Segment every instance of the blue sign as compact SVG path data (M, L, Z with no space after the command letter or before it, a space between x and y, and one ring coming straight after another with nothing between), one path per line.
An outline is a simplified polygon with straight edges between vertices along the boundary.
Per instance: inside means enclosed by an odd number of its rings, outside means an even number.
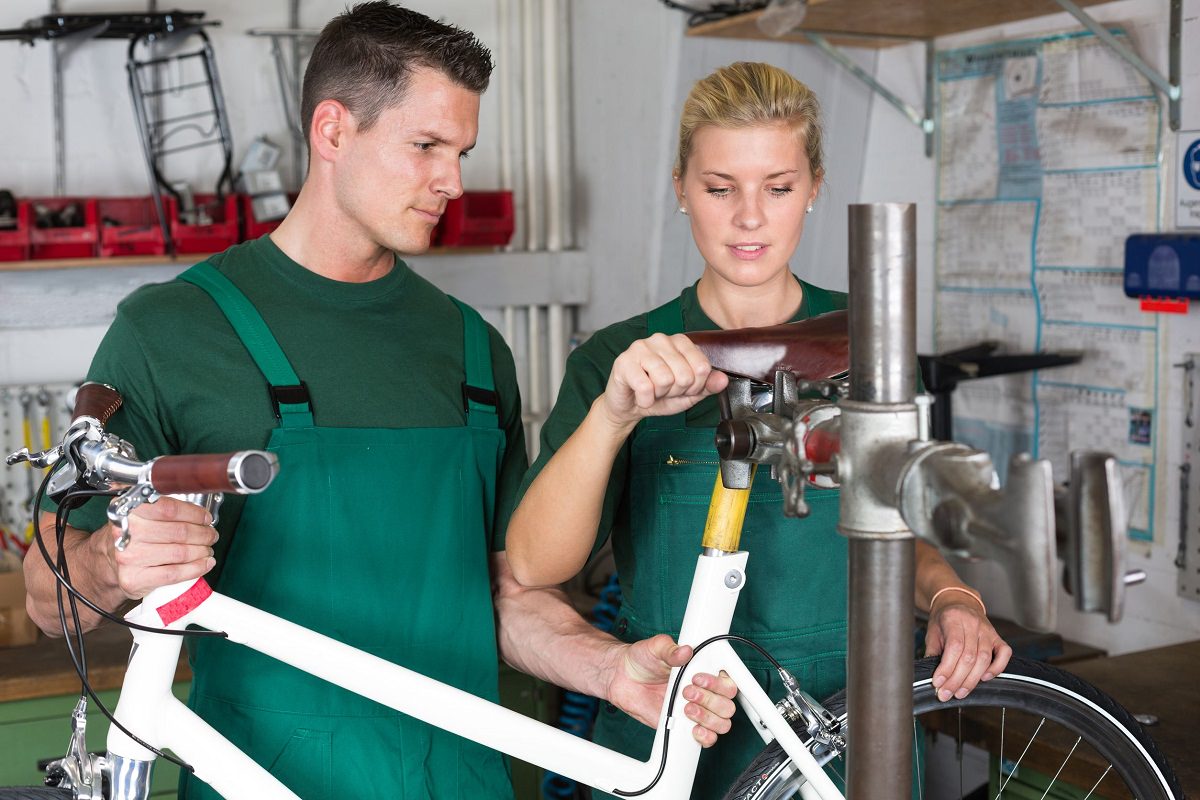
M1200 139L1198 139L1190 145L1185 154L1183 160L1183 169L1184 177L1189 186L1196 190L1200 190Z
M1200 234L1174 232L1170 233L1132 234L1126 239L1125 248L1124 283L1125 295L1132 297L1147 297L1200 300Z

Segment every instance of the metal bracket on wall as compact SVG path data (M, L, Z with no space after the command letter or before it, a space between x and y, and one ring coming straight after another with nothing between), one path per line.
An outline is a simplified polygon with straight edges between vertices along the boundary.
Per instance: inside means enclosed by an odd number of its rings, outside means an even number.
M923 131L925 138L925 155L930 158L933 154L935 124L934 119L934 108L935 50L933 41L903 36L895 36L876 34L850 34L835 31L823 32L800 30L803 35L815 45L902 113ZM926 54L925 64L926 70L925 103L923 112L904 101L851 59L847 54L826 39L827 35L843 37L856 35L875 40L882 39L894 39L899 42L925 41Z
M254 28L246 31L247 35L270 38L272 56L275 64L282 105L294 151L293 163L294 171L294 182L297 186L303 182L304 166L307 143L300 107L303 65L320 35L319 29L284 28L280 29ZM290 44L290 62L284 51L284 43Z
M1117 55L1128 63L1167 97L1169 122L1172 131L1179 131L1181 123L1180 112L1182 91L1181 80L1181 56L1182 0L1169 0L1169 40L1168 77L1164 78L1158 71L1151 67L1127 45L1120 41L1110 32L1071 0L1055 0L1062 8L1074 17Z
M1179 596L1200 602L1200 475L1195 474L1200 448L1200 395L1196 390L1196 373L1200 366L1200 353L1188 353L1183 362L1173 365L1184 372L1182 381L1184 389L1183 451L1179 477L1180 503L1179 535L1175 565L1178 570L1177 592Z

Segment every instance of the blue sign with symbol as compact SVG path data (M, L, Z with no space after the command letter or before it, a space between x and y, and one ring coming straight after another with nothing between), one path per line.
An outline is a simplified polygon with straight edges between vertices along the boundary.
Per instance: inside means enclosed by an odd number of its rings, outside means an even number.
M1192 143L1185 153L1183 160L1183 171L1185 180L1193 189L1200 190L1200 138Z

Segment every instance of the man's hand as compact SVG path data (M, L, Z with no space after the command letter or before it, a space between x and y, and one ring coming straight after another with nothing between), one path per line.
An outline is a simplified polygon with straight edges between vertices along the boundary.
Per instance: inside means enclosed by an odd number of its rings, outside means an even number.
M965 698L981 681L988 681L1004 670L1012 654L1012 650L1002 639L988 620L980 605L963 592L947 593L931 608L925 643L927 656L942 655L941 660L933 675L933 684L941 701L948 701L952 697Z
M713 370L707 358L684 334L668 335L657 333L648 338L637 341L615 359L602 400L602 407L610 421L619 426L628 426L647 416L671 415L687 410L704 397L722 391L729 381L724 373Z
M92 537L94 544L110 562L117 586L127 599L138 600L156 588L201 577L215 566L213 546L218 538L209 513L198 505L169 497L163 497L155 502L138 506L128 517L130 539L124 551L116 551L115 544L120 532L110 524Z
M609 652L612 660L607 700L644 724L653 727L657 726L671 668L686 664L693 653L690 647L676 645L667 634L658 635L632 644L621 644ZM719 734L729 732L736 707L733 699L738 691L732 680L723 671L720 676L698 673L694 676L692 684L684 688L682 694L688 702L684 709L687 718L697 723L692 732L694 738L705 748L715 744Z

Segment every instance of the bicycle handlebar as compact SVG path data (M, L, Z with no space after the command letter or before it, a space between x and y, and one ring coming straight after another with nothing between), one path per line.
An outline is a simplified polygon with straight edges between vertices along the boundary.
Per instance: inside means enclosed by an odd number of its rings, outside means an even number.
M167 455L146 461L139 460L131 444L104 430L104 424L123 403L120 394L112 387L97 383L87 383L81 386L77 395L72 425L59 445L42 453L32 454L27 449L13 454L6 460L10 464L27 461L37 467L48 467L65 459L66 464L50 475L47 489L50 497L57 500L79 487L115 491L115 496L109 505L108 518L123 532L116 545L120 551L128 541L128 514L141 503L154 501L161 495L187 496L189 500L201 495L209 495L218 503L222 493L251 494L261 492L270 485L278 471L278 458L272 453L255 450L216 454Z
M149 484L160 494L204 493L209 492L231 492L243 494L260 492L271 483L277 470L277 461L271 453L249 450L222 454L164 456L149 462Z
M78 421L82 417L91 417L97 419L101 425L106 424L108 420L119 408L123 401L122 397L113 387L95 382L88 382L81 385L77 392L72 422Z
M138 460L129 444L103 432L103 427L124 401L112 386L89 381L80 387L77 394L73 416L74 424L88 417L99 423L100 428L78 438L73 449L80 462L78 471L93 485L130 485L147 486L158 494L192 494L226 492L244 494L261 492L271 483L277 471L277 460L274 455L263 451L250 450L219 454L168 455L144 462Z

